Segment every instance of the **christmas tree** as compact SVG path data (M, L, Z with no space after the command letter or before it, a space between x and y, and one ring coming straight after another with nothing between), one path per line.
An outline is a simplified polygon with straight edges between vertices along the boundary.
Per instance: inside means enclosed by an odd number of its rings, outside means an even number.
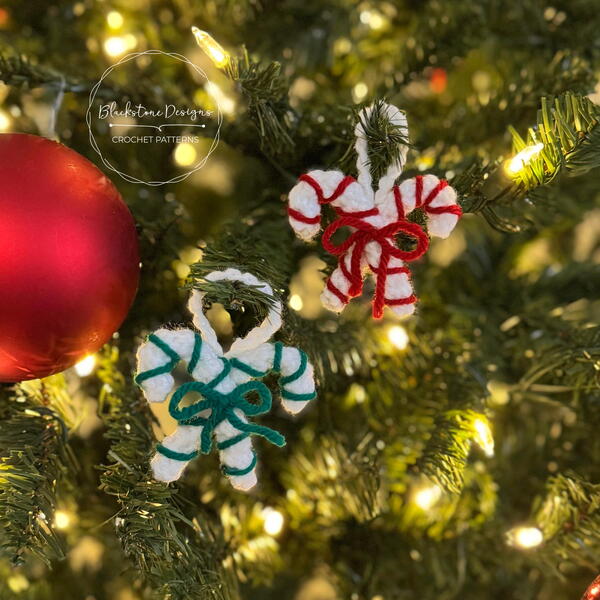
M458 599L571 600L580 598L600 571L600 397L599 263L600 65L598 5L593 1L406 0L358 3L347 0L208 0L200 3L177 0L7 0L0 8L0 129L55 139L94 162L114 183L135 219L142 266L137 296L118 332L97 352L63 372L39 379L0 384L0 596L1 600L284 599L309 600L429 600ZM193 289L203 295L203 308L224 346L252 331L281 300L284 324L271 341L303 350L314 369L318 396L293 420L280 411L277 375L263 379L275 399L271 412L250 420L286 435L285 448L254 436L259 482L247 494L234 489L221 472L216 450L193 459L179 480L169 483L155 479L150 463L157 444L177 427L165 403L149 405L136 379L136 348L160 326L191 328L187 302ZM356 177L355 127L364 131L369 176L377 182L391 165L403 163L398 183L432 175L454 187L463 216L448 239L431 238L428 251L409 266L419 303L415 315L402 320L387 306L381 319L372 318L373 280L339 315L323 308L319 296L338 259L319 244L297 240L288 220L288 195L302 174L318 168ZM162 121L186 123L182 130L149 133L171 138L145 146L134 127L143 122L142 113L112 114L128 142L90 136L88 106L117 100L132 107L166 106ZM273 289L273 296L256 286L206 277L228 268L250 273ZM172 111L210 105L220 116L195 129L192 113ZM416 245L405 226L392 234L402 252L411 252ZM388 117L386 105L398 106L407 117L408 131ZM406 216L412 228L428 231L425 210ZM323 206L323 225L333 223L333 211ZM597 584L586 597L600 594Z

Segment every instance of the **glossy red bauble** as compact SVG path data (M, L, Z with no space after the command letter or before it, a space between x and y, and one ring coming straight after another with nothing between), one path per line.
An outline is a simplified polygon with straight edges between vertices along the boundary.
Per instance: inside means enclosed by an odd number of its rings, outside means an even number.
M71 149L47 139L27 134L1 134L0 139L0 382L11 382L43 377L63 370L101 347L119 327L128 312L136 292L139 275L139 259L137 239L133 218L117 190L105 175L89 161Z

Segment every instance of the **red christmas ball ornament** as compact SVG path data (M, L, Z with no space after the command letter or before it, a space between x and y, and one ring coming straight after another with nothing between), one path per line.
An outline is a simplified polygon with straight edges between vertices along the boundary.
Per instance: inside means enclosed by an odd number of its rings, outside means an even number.
M121 325L135 296L139 277L139 255L134 220L114 185L96 166L73 150L51 140L28 134L0 134L0 382L14 382L47 376L70 367L85 355L99 349Z

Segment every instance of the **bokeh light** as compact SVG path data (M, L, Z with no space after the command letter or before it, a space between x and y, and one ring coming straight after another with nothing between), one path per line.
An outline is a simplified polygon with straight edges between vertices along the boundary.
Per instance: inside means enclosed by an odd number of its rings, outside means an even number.
M192 165L196 162L197 156L197 152L195 147L191 144L186 142L182 142L177 145L174 151L173 156L175 163L180 166L185 167Z
M109 27L114 30L118 30L122 27L124 23L124 19L122 15L117 11L110 11L107 15L106 19Z
M263 527L265 532L269 535L275 537L282 531L284 524L284 518L282 513L277 510L270 507L263 508L261 515L264 522Z
M407 348L409 341L409 337L405 328L399 325L395 325L390 328L387 333L387 336L390 342L398 349L403 350Z
M81 377L85 377L90 375L93 371L95 367L96 363L96 358L93 354L87 356L75 364L74 368L77 374Z

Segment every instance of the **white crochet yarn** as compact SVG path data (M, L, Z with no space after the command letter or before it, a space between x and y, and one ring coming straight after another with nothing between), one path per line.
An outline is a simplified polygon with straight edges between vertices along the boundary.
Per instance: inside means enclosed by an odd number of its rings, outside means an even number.
M400 186L394 186L394 182L401 173L406 159L407 147L402 148L399 162L392 164L378 182L377 189L373 189L367 154L367 142L362 123L370 114L374 107L370 107L364 110L355 129L358 178L354 179L346 176L339 171L314 170L301 177L300 181L289 193L289 221L297 236L306 241L313 239L320 231L321 204L330 204L341 218L357 216L365 226L380 230L406 217L418 206L425 210L430 235L446 238L454 228L460 215L455 190L433 175L419 176L402 182ZM388 254L384 256L385 302L397 316L411 315L415 309L415 302L411 302L414 292L407 272L393 272L404 265L404 261ZM321 297L325 307L336 312L342 311L350 299L349 294L352 283L348 276L351 266L351 257L356 249L354 243L339 258L338 266L331 275ZM369 272L374 274L381 266L383 245L380 240L373 239L364 246L360 261L361 278ZM408 129L405 115L393 105L385 105L384 109L391 122L399 125L408 139ZM384 236L386 241L396 247L395 239L393 235ZM439 207L451 207L448 212L439 212ZM358 230L354 227L350 227L351 233Z
M274 370L280 373L281 403L285 410L292 414L298 414L315 395L313 368L299 349L268 341L281 325L281 302L275 302L264 322L249 333L245 338L235 340L228 352L224 353L211 326L203 312L202 293L196 290L192 292L188 306L193 315L193 321L200 333L187 329L170 330L162 328L154 332L140 347L137 354L137 380L149 402L164 402L171 393L179 394L185 385L191 386L199 384L184 384L174 391L174 381L171 371L179 361L183 361L195 382L200 382L201 389L191 389L204 397L215 396L216 402L225 405L227 395ZM250 438L251 434L263 435L269 439L270 433L243 431L228 418L222 418L214 427L214 437L220 448L220 459L225 471L235 471L227 475L235 489L248 490L257 483L255 456ZM158 480L168 482L178 479L193 456L183 457L174 455L191 455L198 452L204 424L188 424L184 418L178 418L179 424L175 432L164 439L151 462L154 477ZM223 280L238 281L255 286L272 296L273 292L270 286L251 275L234 269L210 273L205 279L212 281ZM271 430L254 424L240 407L236 406L232 410L240 423L271 432L279 441L269 440L281 446L283 437ZM210 419L213 409L209 408L192 414L195 418ZM174 404L171 396L170 410L187 410ZM256 380L254 387L261 386L264 393L267 388ZM239 394L233 397L238 399L243 396Z

